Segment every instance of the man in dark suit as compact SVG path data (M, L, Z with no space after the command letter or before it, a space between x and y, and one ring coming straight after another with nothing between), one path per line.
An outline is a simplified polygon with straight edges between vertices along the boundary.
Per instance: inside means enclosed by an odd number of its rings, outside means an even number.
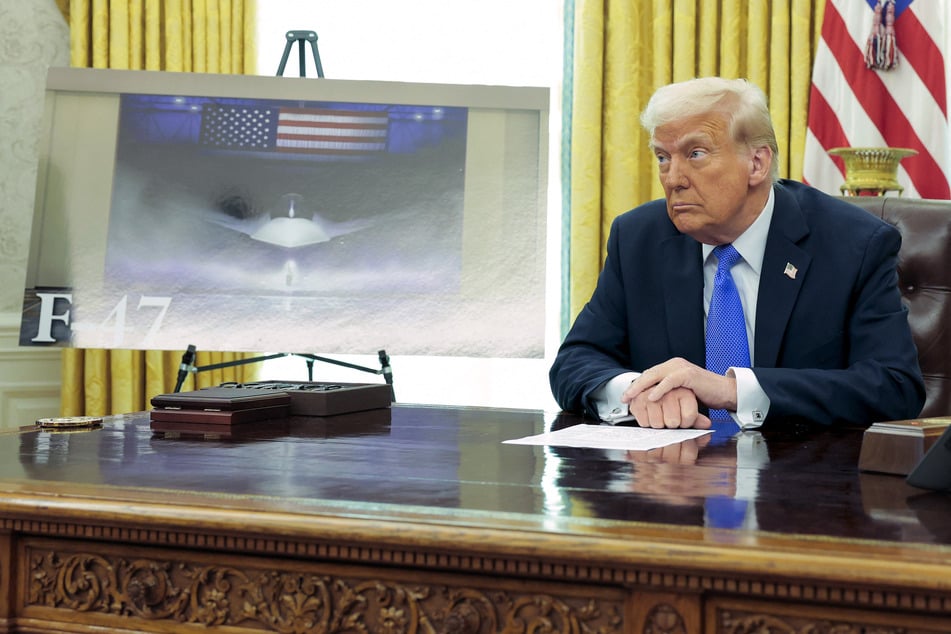
M724 412L740 427L750 428L780 420L862 424L917 416L924 402L924 387L897 282L897 256L901 239L897 229L860 209L800 183L778 179L776 139L763 92L744 80L704 78L665 86L655 93L640 119L650 135L666 197L625 212L613 222L607 246L607 258L594 293L567 334L549 374L553 393L561 407L610 421L635 419L641 426L709 428L713 411ZM742 307L749 361L733 363L725 370L708 371L705 335L713 334L706 324L720 252L718 245L732 245L740 256L731 271Z

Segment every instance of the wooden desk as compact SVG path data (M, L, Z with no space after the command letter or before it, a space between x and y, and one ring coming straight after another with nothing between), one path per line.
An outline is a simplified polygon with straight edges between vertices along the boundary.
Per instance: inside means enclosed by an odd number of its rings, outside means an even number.
M856 468L862 431L797 430L741 436L697 448L695 464L676 464L675 457L501 444L508 440L581 421L532 411L396 406L391 410L325 420L299 419L274 424L267 433L229 439L160 437L152 434L146 414L110 417L100 430L73 433L23 432L0 436L0 632L188 631L274 632L951 632L951 496L910 489L901 478L860 474Z

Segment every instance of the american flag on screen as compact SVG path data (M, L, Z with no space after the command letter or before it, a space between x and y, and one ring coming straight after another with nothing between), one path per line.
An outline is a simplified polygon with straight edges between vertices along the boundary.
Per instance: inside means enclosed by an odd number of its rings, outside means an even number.
M839 194L845 173L842 159L828 155L827 150L836 147L897 147L914 149L919 153L900 162L898 181L905 188L903 196L942 199L951 198L948 176L951 163L951 137L948 124L944 53L945 23L944 3L932 0L826 0L822 29L813 69L803 174L804 181L831 194Z
M203 107L200 140L202 145L221 150L286 153L333 157L364 157L386 151L389 119L386 111L330 108L312 108L265 106L234 104L207 104Z
M342 110L315 108L280 108L276 136L277 150L287 152L356 155L381 152L385 150L388 122L387 114L376 111Z
M274 108L243 105L225 105L212 103L203 105L200 139L202 145L225 150L245 150L260 151L274 149L274 130L276 119L276 113Z

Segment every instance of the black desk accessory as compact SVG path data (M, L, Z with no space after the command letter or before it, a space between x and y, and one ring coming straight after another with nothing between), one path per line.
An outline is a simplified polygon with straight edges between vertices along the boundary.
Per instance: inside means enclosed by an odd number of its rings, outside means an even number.
M906 482L915 487L940 491L951 491L951 427L948 427L936 442L928 450L923 457L907 477Z
M383 384L302 382L290 381L262 381L246 383L225 383L217 388L222 390L231 389L244 392L257 391L262 394L278 392L287 394L290 400L290 416L317 416L322 417L371 410L389 408L392 402L390 386Z

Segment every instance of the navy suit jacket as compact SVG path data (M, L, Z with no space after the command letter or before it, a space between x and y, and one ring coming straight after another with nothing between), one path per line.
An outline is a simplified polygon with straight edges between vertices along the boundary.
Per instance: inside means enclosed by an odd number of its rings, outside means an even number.
M766 423L785 418L821 423L868 423L916 417L924 404L924 387L904 305L897 286L897 257L902 237L896 228L861 209L797 182L784 180L774 185L775 205L765 249L756 312L753 371L771 402ZM703 367L705 363L702 256L701 243L678 231L667 215L665 200L656 200L616 217L608 238L607 259L591 299L581 311L560 348L549 375L553 393L561 408L598 416L590 394L605 381L625 371L641 371L677 356ZM797 270L794 276L784 274L789 263Z

